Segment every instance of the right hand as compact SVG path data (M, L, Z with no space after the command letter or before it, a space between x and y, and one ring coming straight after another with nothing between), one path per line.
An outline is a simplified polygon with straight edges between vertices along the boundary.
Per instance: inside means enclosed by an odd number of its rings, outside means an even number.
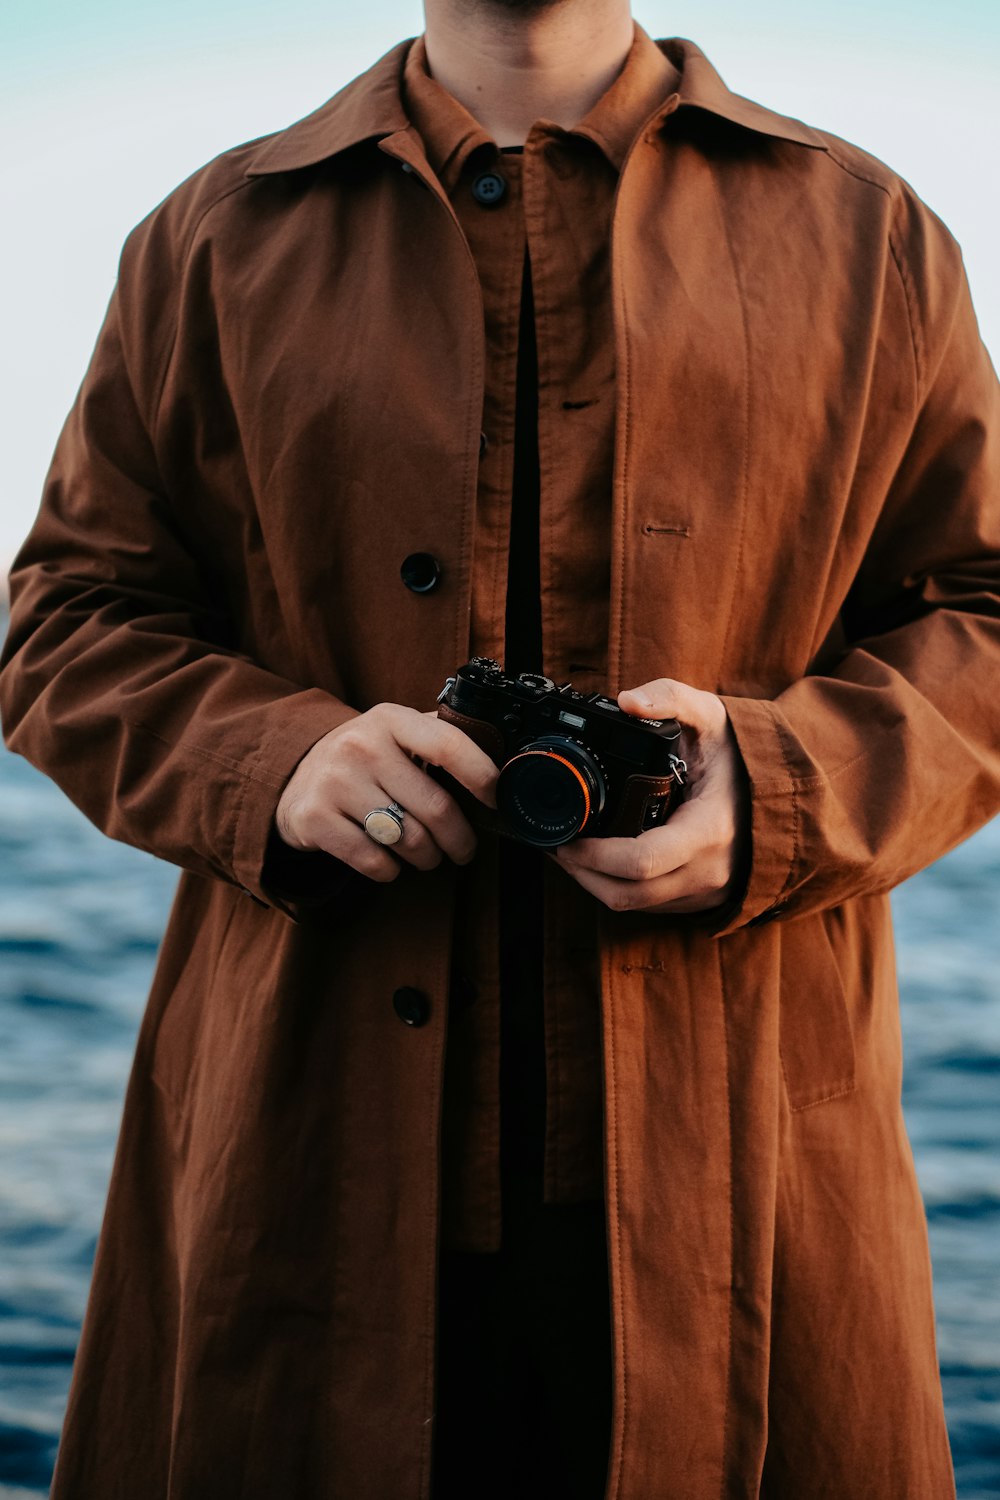
M496 808L494 788L499 769L465 732L439 718L435 709L425 712L385 701L328 732L302 758L285 787L275 813L276 832L291 847L302 850L322 849L375 881L390 882L401 872L399 858L425 871L439 865L444 853L461 865L471 861L477 846L474 831L452 795L417 763L414 757L446 770L489 807ZM402 838L394 845L382 848L366 834L362 826L366 813L393 800L405 810Z

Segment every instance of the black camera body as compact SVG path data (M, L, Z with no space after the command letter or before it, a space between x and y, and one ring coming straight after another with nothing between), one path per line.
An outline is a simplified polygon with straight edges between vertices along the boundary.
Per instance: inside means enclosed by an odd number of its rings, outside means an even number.
M687 768L679 753L682 729L676 719L646 719L628 714L602 692L580 693L568 682L558 686L546 676L526 672L512 678L492 658L475 657L448 678L438 698L438 716L464 730L498 765L496 831L537 847L550 848L582 836L634 836L664 823L681 795ZM474 801L463 788L455 791L465 809ZM452 790L459 784L436 768ZM476 821L483 822L480 803Z

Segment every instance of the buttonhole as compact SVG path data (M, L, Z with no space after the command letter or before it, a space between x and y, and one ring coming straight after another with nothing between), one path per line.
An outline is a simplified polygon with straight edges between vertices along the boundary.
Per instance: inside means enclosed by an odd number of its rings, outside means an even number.
M562 406L563 410L573 410L582 409L598 403L600 398L588 398L588 399L573 401L563 401Z
M646 522L643 527L643 531L647 534L665 534L674 535L686 538L690 536L690 529L688 525L679 523L657 522Z

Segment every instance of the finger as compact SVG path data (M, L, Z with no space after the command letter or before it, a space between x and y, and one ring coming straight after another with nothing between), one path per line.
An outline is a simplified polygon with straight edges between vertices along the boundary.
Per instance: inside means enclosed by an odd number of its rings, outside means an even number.
M328 851L365 876L381 883L388 883L397 878L404 866L386 848L378 845L356 824L344 818L344 828L337 840L337 848Z
M630 689L622 690L618 695L619 706L629 713L644 717L666 718L671 717L700 733L716 731L723 727L726 718L725 707L717 696L672 679L659 678Z
M678 869L694 858L709 841L710 814L706 813L704 802L681 803L663 828L649 830L635 837L577 839L560 846L556 852L559 862L573 869L584 868L625 880L646 881Z
M313 816L311 832L317 846L371 878L379 880L392 880L400 872L399 858L421 869L430 869L440 863L443 853L417 818L404 813L402 835L394 845L382 845L367 833L363 826L366 813L386 806L395 799L379 782L371 781L352 789L349 808L318 807Z
M373 794L375 799L368 802L358 818L358 822L365 837L374 842L364 830L364 816L374 808L385 807L394 802L403 809L401 836L396 843L386 846L393 855L421 870L429 870L440 864L445 850L415 810L412 800L407 800L397 791L390 792L383 786L378 786ZM390 779L390 785L395 786L396 782Z
M466 865L476 853L477 843L475 832L452 794L398 748L376 767L380 782L392 790L387 800L394 800L406 810L425 837L457 863ZM393 848L401 851L402 841Z
M695 861L665 875L646 881L625 880L582 866L572 868L565 866L567 873L611 911L636 911L652 913L678 913L702 910L722 903L726 895L699 872L698 862Z
M368 712L382 717L397 743L407 753L418 756L427 763L442 767L448 771L482 802L495 810L496 802L494 789L499 769L489 755L464 731L442 719L434 712L414 710L404 705L384 702Z
M366 877L381 883L390 882L398 877L403 865L384 847L380 846L368 836L358 824L342 814L337 814L330 819L328 827L320 833L316 846L338 859Z

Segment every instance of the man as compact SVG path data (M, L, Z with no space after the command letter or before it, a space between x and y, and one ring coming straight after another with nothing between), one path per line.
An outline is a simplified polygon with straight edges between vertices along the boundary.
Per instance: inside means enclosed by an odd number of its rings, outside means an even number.
M899 1103L901 1056L887 891L977 828L1000 807L995 671L1000 657L1000 389L979 337L957 245L904 182L859 149L731 94L693 43L649 38L622 0L558 0L546 6L428 0L425 27L288 130L228 150L190 176L129 234L96 350L53 457L38 518L11 571L12 615L0 673L6 743L49 772L100 827L183 868L139 1038L52 1495L411 1498L510 1493L649 1499L937 1500L954 1492L936 1357L926 1227ZM476 826L427 768L440 765L489 808L497 766L434 707L445 678L474 652L613 694L629 714L680 718L691 775L685 800L664 827L629 838L584 838L544 855Z

